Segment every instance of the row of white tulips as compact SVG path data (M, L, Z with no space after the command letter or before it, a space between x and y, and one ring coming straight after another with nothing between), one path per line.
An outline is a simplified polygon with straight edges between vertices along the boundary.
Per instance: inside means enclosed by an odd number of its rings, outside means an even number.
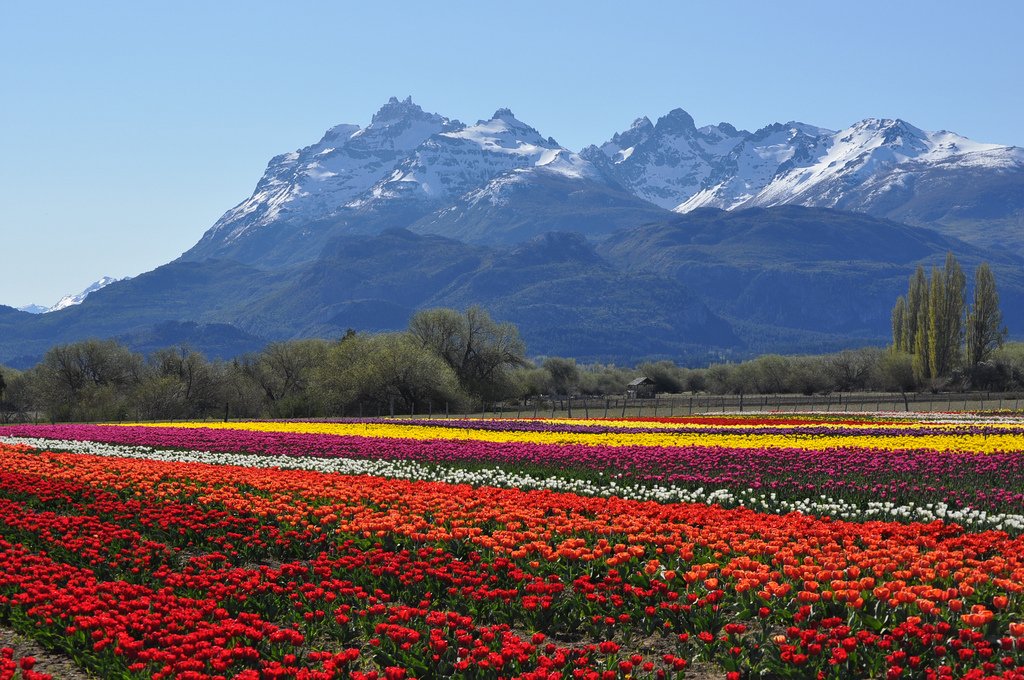
M643 501L718 504L724 507L745 507L759 512L783 514L792 512L852 521L885 520L930 522L938 520L956 523L972 529L998 529L1016 533L1024 531L1024 515L1001 513L997 514L969 508L952 508L943 503L897 505L890 502L869 502L865 507L824 495L796 500L790 500L750 489L735 491L724 489L687 489L661 485L619 481L601 475L597 480L558 476L543 477L495 468L471 470L451 466L427 465L412 461L278 456L187 450L172 450L69 440L0 437L0 442L27 445L40 450L61 451L103 456L264 468L296 469L348 475L362 475L530 490L542 489L591 496L613 496Z

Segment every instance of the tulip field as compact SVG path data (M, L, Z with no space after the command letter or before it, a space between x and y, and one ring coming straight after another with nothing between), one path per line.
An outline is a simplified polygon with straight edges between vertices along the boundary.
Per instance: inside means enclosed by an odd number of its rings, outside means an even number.
M357 678L588 678L1024 678L1024 419L1018 415L882 413L622 419L460 419L214 422L102 425L13 425L0 428L0 625L98 678ZM0 679L51 677L8 648L0 651Z

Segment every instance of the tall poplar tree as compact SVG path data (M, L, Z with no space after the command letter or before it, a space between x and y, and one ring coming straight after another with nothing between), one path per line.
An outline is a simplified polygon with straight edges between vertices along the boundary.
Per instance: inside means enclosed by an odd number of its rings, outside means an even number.
M932 339L929 333L930 293L929 285L924 284L920 292L920 303L914 316L915 320L913 342L910 351L913 355L913 367L915 378L920 382L932 377L931 362L931 349Z
M928 304L928 286L924 267L919 265L909 283L902 343L903 351L913 353L916 347L922 316Z
M967 317L966 340L967 360L969 366L974 366L988 359L993 350L1003 345L1008 333L1007 327L1003 327L1002 315L999 305L999 299L993 274L987 263L983 263L976 269L973 302Z
M943 270L933 269L929 294L928 315L928 334L929 374L932 379L948 376L961 362L964 330L966 279L954 255L950 251L947 255Z
M894 350L904 352L908 351L905 344L906 339L907 309L906 297L900 295L891 313L893 348Z

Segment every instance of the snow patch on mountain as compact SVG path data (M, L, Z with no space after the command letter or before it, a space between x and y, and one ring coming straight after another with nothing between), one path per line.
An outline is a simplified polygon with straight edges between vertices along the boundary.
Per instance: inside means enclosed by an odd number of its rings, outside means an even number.
M184 258L240 257L249 261L291 261L314 256L328 239L340 233L373 233L381 229L407 226L436 214L443 220L486 202L499 207L529 195L533 211L545 212L544 200L553 201L551 212L565 211L567 199L579 195L574 183L584 192L601 186L610 196L621 192L664 209L686 212L705 206L729 210L789 203L887 214L911 203L917 195L942 195L944 178L972 173L971 186L984 187L989 173L1024 172L1024 149L976 142L948 131L927 132L899 119L868 118L838 132L794 121L772 124L752 133L725 122L697 127L691 115L678 107L656 121L643 116L606 142L575 153L518 119L509 108L498 109L491 118L469 125L423 110L410 99L390 98L366 127L344 124L330 128L316 144L272 158L251 197L228 211ZM532 194L523 184L543 187L562 186L558 192ZM241 240L258 232L267 237ZM272 224L278 232L260 231Z
M751 134L726 123L696 127L691 116L678 108L652 124L648 118L637 119L628 130L617 134L599 147L589 147L580 154L603 167L633 193L660 206L682 213L708 206L727 210L789 203L843 209L863 209L882 194L900 189L909 196L916 178L929 169L955 170L969 168L999 171L1024 169L1024 149L977 142L948 131L926 132L900 119L868 118L838 132L798 122L770 125Z
M224 214L204 236L204 240L232 241L255 229L282 219L293 217L309 220L325 219L368 190L413 150L432 135L446 129L452 122L445 117L425 112L409 98L402 100L393 97L374 115L368 127L345 124L330 128L317 144L272 158L253 195Z
M824 207L841 207L852 192L865 183L876 184L885 175L900 176L908 169L942 165L948 168L961 167L1010 168L1016 166L1024 167L1024 149L977 142L948 131L927 132L899 119L872 119L861 121L846 129L835 133L810 161L781 172L748 201L740 203L735 207L768 206L791 203Z
M751 135L732 148L718 166L718 171L703 188L673 209L679 212L686 212L701 207L713 207L723 209L732 209L752 199L784 169L818 157L834 132L795 122L768 126Z
M45 306L36 304L32 304L25 306L16 308L20 311L26 312L32 314L39 314L47 312L50 308Z
M707 186L710 181L721 173L720 168L722 161L748 134L726 123L697 128L691 116L681 109L674 109L654 124L646 117L637 119L628 130L615 135L600 147L590 147L582 152L583 157L600 163L601 155L610 164L612 173L636 195L664 208L672 209Z
M105 276L91 284L79 293L66 295L53 305L49 306L45 306L34 304L19 308L19 310L34 314L43 314L57 311L80 304L91 294L113 283L120 281L128 280L130 277L119 279Z
M394 200L406 200L435 202L457 197L481 187L494 178L516 170L536 168L574 178L596 177L598 173L588 161L560 145L552 138L544 138L538 131L517 119L508 108L496 110L490 119L436 134L425 141L387 177L374 185L367 195L350 203L348 207L363 208Z

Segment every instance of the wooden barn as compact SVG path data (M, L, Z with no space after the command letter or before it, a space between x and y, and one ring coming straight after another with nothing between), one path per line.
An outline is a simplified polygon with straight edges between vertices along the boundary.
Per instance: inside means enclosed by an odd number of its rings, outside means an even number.
M638 398L643 399L655 397L655 382L646 376L641 376L628 383L626 390L626 398Z

